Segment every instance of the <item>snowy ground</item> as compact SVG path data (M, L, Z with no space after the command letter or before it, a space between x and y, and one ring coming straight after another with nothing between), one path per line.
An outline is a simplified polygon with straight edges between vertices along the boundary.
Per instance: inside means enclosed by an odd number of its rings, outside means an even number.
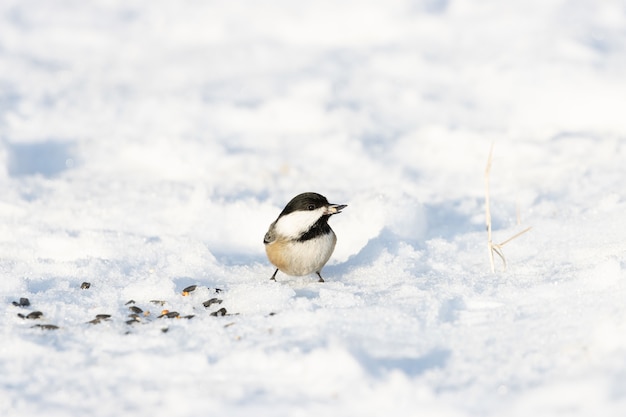
M241 1L2 0L0 8L0 416L412 416L626 416L626 158L626 7L622 1L597 0ZM315 191L349 207L330 221L340 240L321 285L312 277L268 279L273 270L266 260L261 237L287 201L302 191ZM486 246L483 173L491 143L495 143L491 183L494 241L503 241L528 225L534 229L503 247L509 266L491 274ZM158 318L164 308L194 318ZM130 307L142 308L138 321L129 323ZM205 308L202 303L214 297L223 301ZM198 287L186 297L181 292L190 284ZM92 325L98 313L112 316ZM30 306L14 306L27 297ZM224 307L227 316L211 315Z

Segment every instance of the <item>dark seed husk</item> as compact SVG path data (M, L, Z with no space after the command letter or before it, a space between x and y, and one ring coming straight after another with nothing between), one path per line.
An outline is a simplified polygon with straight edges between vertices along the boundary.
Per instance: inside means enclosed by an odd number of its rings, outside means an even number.
M86 323L95 324L97 324L103 321L108 321L111 316L112 315L106 314L98 314L94 319Z
M11 303L15 306L24 307L30 306L30 302L28 298L25 298L23 297L19 299L19 302L15 301L14 301Z
M187 315L185 316L181 316L181 318L186 319L190 319L194 317L196 315Z
M180 314L179 313L175 311L171 311L160 315L158 318L164 318L162 317L171 318L176 318L180 316Z
M154 303L152 304L163 306L166 302L167 301L159 300L150 300L150 303Z
M82 289L89 289L91 285L89 282L83 282L80 287Z
M29 319L38 319L42 317L43 315L43 313L39 311L35 311L30 313L24 318Z
M183 294L193 292L197 287L197 285L191 285L183 289Z
M31 326L34 328L39 328L43 330L55 330L59 328L58 326L50 324L38 324Z
M129 310L131 310L133 312L138 314L143 313L143 310L140 308L135 306L131 306L130 308L129 306Z
M141 321L135 318L133 318L131 319L126 321L125 323L129 325L131 324L140 322Z
M213 298L203 302L203 306L206 308L207 308L214 304L221 304L222 302L222 300L217 298Z
M220 309L210 314L212 316L225 316L227 314L227 310L224 308L220 308Z
M131 299L131 300L128 301L124 304L126 305L135 304L135 301Z

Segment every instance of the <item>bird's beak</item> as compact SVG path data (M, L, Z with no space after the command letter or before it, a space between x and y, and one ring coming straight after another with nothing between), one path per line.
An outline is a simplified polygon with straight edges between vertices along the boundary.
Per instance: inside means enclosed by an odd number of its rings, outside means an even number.
M334 204L330 204L327 208L325 212L325 214L330 215L336 214L341 212L341 210L348 206L346 205Z

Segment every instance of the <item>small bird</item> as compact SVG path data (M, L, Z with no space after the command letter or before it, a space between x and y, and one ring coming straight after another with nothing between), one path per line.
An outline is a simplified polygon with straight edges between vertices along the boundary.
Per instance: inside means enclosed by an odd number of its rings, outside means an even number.
M297 195L288 203L278 217L270 226L264 238L265 249L269 260L277 268L270 279L275 281L276 275L279 270L286 274L294 276L301 276L316 273L319 278L319 282L324 282L320 272L334 251L337 239L335 234L328 223L329 217L340 212L348 205L338 204L330 204L325 197L317 193L308 192Z

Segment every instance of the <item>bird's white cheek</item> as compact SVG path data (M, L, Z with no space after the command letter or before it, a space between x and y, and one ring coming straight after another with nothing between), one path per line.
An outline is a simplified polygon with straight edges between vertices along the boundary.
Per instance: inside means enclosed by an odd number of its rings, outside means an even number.
M278 234L287 238L295 239L307 231L323 214L323 208L310 211L299 211L293 212L280 218L275 225L275 229Z

